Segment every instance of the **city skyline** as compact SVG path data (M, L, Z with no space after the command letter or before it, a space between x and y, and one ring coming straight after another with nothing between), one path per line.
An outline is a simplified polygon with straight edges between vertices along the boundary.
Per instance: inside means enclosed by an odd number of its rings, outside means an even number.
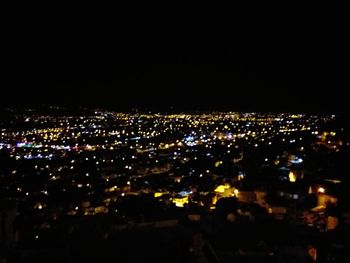
M170 26L162 19L153 24L128 18L99 26L93 13L85 13L93 23L83 19L74 24L61 14L52 24L28 12L32 19L4 19L10 26L4 25L2 62L5 66L0 81L2 88L0 114L0 262L166 262L170 263L221 262L348 262L350 249L350 210L348 164L350 157L350 121L348 112L348 43L341 19L332 19L325 13L319 13L325 21L315 19L307 24L294 14L287 26L278 18L266 24L249 18L214 25L212 17L204 12L208 22L187 23L179 14Z
M105 263L116 257L123 262L137 262L157 256L168 262L190 262L199 257L204 260L216 257L222 260L249 260L252 256L262 262L288 261L292 252L301 263L309 257L322 259L335 258L337 263L348 258L348 234L350 205L348 196L349 180L346 172L350 146L349 125L336 115L318 114L283 114L211 112L196 114L121 113L103 110L83 110L78 113L62 108L53 108L41 111L8 109L9 118L0 118L0 218L3 223L0 229L0 257L28 260L45 257L45 262L78 261L94 258ZM333 244L341 244L336 250ZM213 246L209 252L205 246ZM31 254L22 251L27 248Z

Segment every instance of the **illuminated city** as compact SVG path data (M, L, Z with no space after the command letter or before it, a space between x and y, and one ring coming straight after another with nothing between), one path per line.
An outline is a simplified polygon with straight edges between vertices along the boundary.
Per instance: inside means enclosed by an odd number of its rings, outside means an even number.
M180 12L171 17L174 8L154 7L159 17L144 9L139 14L135 3L129 15L126 8L113 8L113 16L103 10L90 12L81 5L76 10L70 5L64 7L74 18L61 11L56 17L53 12L61 6L36 8L37 14L26 8L22 14L18 8L6 9L2 36L2 70L0 99L0 263L76 263L80 262L117 263L350 263L350 123L348 87L350 81L348 69L349 53L346 15L341 15L339 10L322 10L299 8L302 14L295 12L289 17L286 9L274 6L272 15L259 8L256 13L251 7L246 15L240 8L221 8L223 12L201 12L183 8L192 21Z
M180 228L191 225L204 227L212 246L217 247L220 255L220 239L228 239L235 244L236 254L243 256L251 253L246 245L238 243L241 238L220 236L222 226L229 232L239 226L243 232L253 227L265 226L267 231L274 231L271 223L282 228L282 234L289 235L288 231L311 232L318 237L310 238L308 245L316 246L320 236L336 228L350 223L350 213L338 209L340 205L346 207L346 200L341 199L345 177L336 167L336 160L347 157L350 149L349 126L340 126L336 115L328 115L216 112L198 114L124 113L97 110L86 111L84 115L39 115L32 111L15 112L10 129L2 122L0 142L2 165L0 191L1 197L10 207L8 213L14 224L5 241L23 248L46 244L54 247L61 243L74 242L87 225L100 242L110 242L121 232L149 229ZM260 256L274 259L283 246L275 244L276 240L264 240L263 235L260 240L252 241L252 245L265 244ZM197 250L189 244L187 249Z

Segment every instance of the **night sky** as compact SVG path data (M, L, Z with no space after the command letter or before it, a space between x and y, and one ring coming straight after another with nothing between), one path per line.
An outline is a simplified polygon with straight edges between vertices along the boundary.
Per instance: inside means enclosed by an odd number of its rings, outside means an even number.
M88 25L44 27L22 26L21 29L10 33L6 43L6 67L2 85L8 92L2 99L4 105L22 106L26 105L59 104L71 106L90 106L126 110L136 107L155 110L168 110L172 107L176 110L221 110L244 111L303 111L322 112L345 111L348 99L342 88L349 87L347 59L348 60L346 36L331 25L315 23L298 27L281 27L272 29L256 24L251 27L216 27L198 23L187 27L177 26L158 28L140 24L135 27L125 26L105 29L101 28L93 29Z

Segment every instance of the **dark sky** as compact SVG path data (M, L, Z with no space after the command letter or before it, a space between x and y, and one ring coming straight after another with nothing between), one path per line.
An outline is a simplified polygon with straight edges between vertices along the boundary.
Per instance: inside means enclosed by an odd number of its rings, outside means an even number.
M273 27L256 23L252 25L220 26L198 23L194 25L157 27L139 24L135 26L125 25L108 28L100 27L96 29L90 24L43 26L42 21L35 25L23 25L15 30L9 29L9 36L6 41L6 54L8 58L2 86L8 90L4 104L17 106L47 104L82 105L128 109L132 107L143 107L153 109L169 109L172 105L175 109L194 110L198 109L205 110L218 109L238 111L345 111L348 99L343 88L349 88L348 71L347 35L335 24L315 22L294 27L290 25Z

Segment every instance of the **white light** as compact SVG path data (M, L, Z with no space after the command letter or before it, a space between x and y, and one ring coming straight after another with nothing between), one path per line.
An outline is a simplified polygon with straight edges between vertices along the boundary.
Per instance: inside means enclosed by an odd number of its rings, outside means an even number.
M319 187L318 190L319 193L325 193L325 188L321 187Z

